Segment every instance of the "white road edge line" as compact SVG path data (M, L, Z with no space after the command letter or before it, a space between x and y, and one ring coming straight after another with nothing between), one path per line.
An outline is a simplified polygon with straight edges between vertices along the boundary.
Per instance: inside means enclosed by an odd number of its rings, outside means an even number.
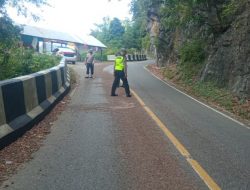
M241 122L236 120L229 116L209 106L187 94L183 92L171 85L167 82L161 79L157 76L151 72L145 67L147 66L144 66L144 69L148 72L153 76L167 85L180 93L186 96L202 105L216 112L217 113L218 113L223 116L244 127L245 127L245 128L250 130L250 127L247 126Z

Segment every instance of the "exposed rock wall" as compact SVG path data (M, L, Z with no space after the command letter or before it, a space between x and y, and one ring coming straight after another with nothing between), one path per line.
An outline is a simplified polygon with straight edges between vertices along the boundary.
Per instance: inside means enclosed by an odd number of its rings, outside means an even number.
M200 81L215 81L219 87L227 87L234 94L242 98L250 98L250 3L248 2L244 8L233 20L233 21L226 30L218 28L217 35L212 37L212 41L208 36L208 43L207 58L205 61L205 65L201 72ZM158 66L164 66L168 64L178 63L179 50L184 41L193 35L201 35L203 31L207 30L206 25L201 28L194 28L194 27L171 30L163 30L160 23L160 19L157 13L157 9L152 9L148 11L148 32L150 33L151 41L151 52L155 52L155 56Z
M222 87L225 86L229 88L232 92L240 97L250 98L250 11L249 13L250 7L248 3L248 6L242 14L236 18L229 29L217 39L210 52L206 64L206 66L202 73L201 80L205 81L210 80L216 81L218 85Z
M157 66L161 67L166 65L167 64L177 63L178 61L178 50L183 40L183 31L177 30L179 29L173 30L167 30L163 27L161 26L160 22L160 18L158 14L158 9L156 8L151 8L148 12L148 21L147 30L150 36L150 42L151 46L150 48L150 52L153 52L154 56L156 60Z
M154 8L150 8L152 9L148 10L148 15L147 13L148 18L147 31L149 33L150 39L150 49L149 51L154 54L153 55L154 57L157 58L158 52L157 54L156 44L156 40L158 39L160 28L159 15L158 17L157 10ZM158 60L156 59L156 60L158 64Z

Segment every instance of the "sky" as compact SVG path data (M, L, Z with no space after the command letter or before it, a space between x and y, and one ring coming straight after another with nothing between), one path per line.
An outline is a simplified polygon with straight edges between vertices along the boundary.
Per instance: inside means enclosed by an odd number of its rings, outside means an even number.
M35 22L32 18L25 18L22 16L17 16L16 12L14 8L9 8L9 14L12 19L16 22L22 24L26 24L64 32L69 32L77 34L89 34L91 31L91 29L95 29L95 24L101 24L104 17L110 17L111 19L115 17L119 18L120 20L129 19L132 17L129 13L129 5L132 0L68 0L47 0L52 7L45 7L41 9L38 9L32 6L29 6L29 9L41 18L39 22Z

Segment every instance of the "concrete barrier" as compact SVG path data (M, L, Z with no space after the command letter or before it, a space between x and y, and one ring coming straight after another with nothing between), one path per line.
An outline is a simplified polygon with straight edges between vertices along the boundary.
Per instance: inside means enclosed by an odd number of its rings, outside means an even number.
M127 59L128 61L132 61L130 53L128 56L127 54Z
M146 56L147 55L139 54L128 54L126 55L127 61L142 61L147 59ZM114 55L108 55L107 57L108 61L114 61L116 56Z
M8 80L0 81L0 147L1 149L4 144L4 140L10 135L18 136L18 131L24 131L32 126L43 117L70 88L70 79L68 70L66 64L62 62L61 64L57 66L50 69L39 72L33 74L12 79Z

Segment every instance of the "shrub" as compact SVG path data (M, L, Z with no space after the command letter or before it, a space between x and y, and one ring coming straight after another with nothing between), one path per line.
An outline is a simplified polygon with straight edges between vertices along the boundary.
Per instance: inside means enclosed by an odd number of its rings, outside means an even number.
M199 40L195 40L193 41L187 42L181 47L180 52L180 70L182 71L184 78L189 79L193 77L194 76L196 76L202 67L204 63L205 57L205 47L204 49L205 44L203 41Z
M107 56L105 52L100 53L102 52L96 52L94 55L96 60L103 61L107 61Z
M60 62L60 57L50 55L35 53L34 50L30 49L26 49L23 47L14 47L10 48L6 53L0 46L0 80L3 80L16 77L33 73L46 69L50 68L56 65Z

